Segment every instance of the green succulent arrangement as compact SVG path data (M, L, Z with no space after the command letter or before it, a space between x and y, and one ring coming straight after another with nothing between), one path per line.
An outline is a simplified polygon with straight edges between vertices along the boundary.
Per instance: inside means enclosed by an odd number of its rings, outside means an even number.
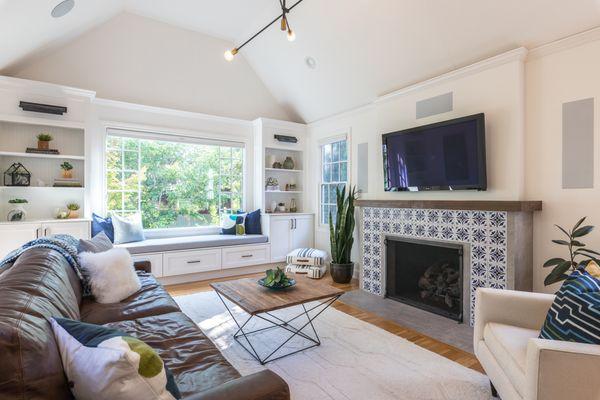
M599 262L600 252L595 251L587 248L585 244L581 242L579 238L588 235L595 227L590 225L581 226L587 217L582 217L569 231L560 226L555 226L566 236L567 240L559 239L551 240L555 244L567 247L569 252L568 259L558 257L549 259L544 263L543 268L553 267L552 271L545 277L544 284L547 286L565 280L570 272L574 271L580 263L587 263L592 260Z
M355 225L354 202L357 198L356 187L350 188L346 196L346 188L345 185L342 189L336 188L337 211L335 224L330 211L329 216L330 241L331 253L331 262L335 264L351 264L351 252L353 245L353 236Z
M290 278L288 278L283 270L279 266L275 269L270 269L266 271L266 276L263 281L264 286L271 288L281 288L289 286L291 282Z
M71 203L67 204L67 209L71 211L76 211L80 209L80 206L76 203Z
M49 142L53 140L53 136L49 134L45 133L41 133L37 135L37 137L38 141L45 142Z
M62 170L68 171L73 169L73 165L70 163L66 161L64 161L60 166Z
M28 200L24 199L16 198L8 201L9 204L24 204L28 203Z

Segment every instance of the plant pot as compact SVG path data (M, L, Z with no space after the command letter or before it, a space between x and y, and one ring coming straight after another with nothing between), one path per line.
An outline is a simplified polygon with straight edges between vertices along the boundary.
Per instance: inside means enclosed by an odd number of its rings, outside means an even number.
M354 267L354 263L344 264L340 264L330 263L330 271L333 281L337 283L344 284L348 283L352 280Z
M73 175L73 171L71 170L62 170L62 177L65 179L72 179Z
M49 141L38 141L38 149L43 150L48 150L49 148Z
M75 219L79 218L79 210L69 210L68 217L70 219Z
M286 169L294 169L294 162L291 157L287 156L283 163L283 168Z

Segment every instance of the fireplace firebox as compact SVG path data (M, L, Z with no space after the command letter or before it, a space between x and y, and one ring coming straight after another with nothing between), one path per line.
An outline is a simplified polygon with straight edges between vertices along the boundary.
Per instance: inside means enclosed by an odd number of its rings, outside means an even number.
M386 297L462 322L463 318L463 246L459 244L409 238L391 237L386 237L385 241L386 249Z

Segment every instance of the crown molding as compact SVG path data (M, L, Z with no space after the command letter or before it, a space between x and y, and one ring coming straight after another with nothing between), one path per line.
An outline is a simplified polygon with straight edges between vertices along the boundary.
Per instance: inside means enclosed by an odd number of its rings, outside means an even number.
M50 83L0 75L0 87L5 89L20 90L25 90L30 93L53 96L65 96L76 99L93 101L96 96L96 92L88 90Z
M274 119L260 117L252 121L252 124L256 126L256 125L261 124L264 126L268 126L273 127L284 129L295 129L304 130L307 128L307 124Z
M306 124L310 127L315 127L321 125L326 124L329 120L341 118L348 117L357 113L368 111L374 109L374 102L366 104L333 114L312 121Z
M402 96L426 88L466 76L478 73L482 71L500 66L515 61L524 61L529 51L524 47L520 47L463 67L435 77L409 86L403 88L377 98L373 103L377 104L385 102L397 97Z
M569 36L534 48L529 51L527 58L528 61L533 60L562 51L583 45L591 42L600 40L600 27L592 29Z
M101 98L97 98L92 102L96 105L104 107L109 107L149 113L166 115L184 118L223 123L246 127L252 127L252 121L214 115L174 109L139 104Z

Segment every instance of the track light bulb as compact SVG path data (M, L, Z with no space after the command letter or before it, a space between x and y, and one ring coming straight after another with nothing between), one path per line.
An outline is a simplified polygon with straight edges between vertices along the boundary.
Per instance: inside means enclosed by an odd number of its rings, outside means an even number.
M287 33L287 37L288 41L293 42L296 38L295 32L290 28L288 28Z
M235 48L231 50L227 50L224 54L224 56L225 60L229 61L229 62L233 60L238 51L239 50Z

